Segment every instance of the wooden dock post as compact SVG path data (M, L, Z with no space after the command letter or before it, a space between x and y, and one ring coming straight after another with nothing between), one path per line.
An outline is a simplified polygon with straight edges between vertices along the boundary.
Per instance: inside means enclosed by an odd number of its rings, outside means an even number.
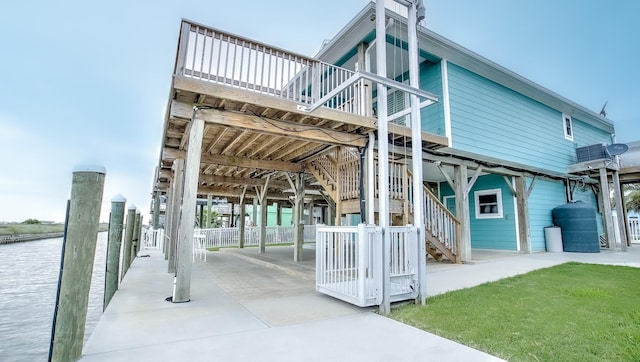
M52 361L74 361L82 357L82 351L90 287L99 225L99 221L106 169L101 166L79 166L74 168L72 182L71 195L63 259L62 269L56 308L57 310L53 330L51 351L50 355Z
M302 173L298 173L295 178L295 194L293 211L294 239L294 261L298 262L303 260L302 251L304 240L304 226L302 221L305 195L304 175Z
M142 220L140 211L136 209L132 241L131 259L129 264L131 265L135 259L139 250L141 227Z
M134 230L135 224L135 217L136 209L135 205L132 204L127 207L127 213L125 229L125 233L123 249L122 268L120 280L122 280L127 272L130 265L131 257L131 248Z
M123 227L124 211L126 200L122 195L118 194L111 199L111 214L109 222L109 235L107 251L107 255L105 279L105 285L103 305L103 311L105 310L118 287L119 265L120 259L121 245L123 233Z

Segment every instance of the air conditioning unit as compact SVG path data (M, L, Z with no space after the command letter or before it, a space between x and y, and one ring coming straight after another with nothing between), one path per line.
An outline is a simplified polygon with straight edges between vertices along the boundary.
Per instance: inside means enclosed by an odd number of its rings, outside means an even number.
M611 157L607 151L606 146L602 144L589 145L591 146L580 147L576 148L576 154L578 163L596 160L605 159L610 159Z

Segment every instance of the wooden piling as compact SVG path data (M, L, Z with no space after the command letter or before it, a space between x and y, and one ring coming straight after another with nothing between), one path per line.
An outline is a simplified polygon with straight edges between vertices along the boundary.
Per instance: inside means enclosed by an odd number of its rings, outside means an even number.
M152 226L154 230L160 229L159 228L160 213L161 193L158 191L156 191L154 197L154 205L152 222Z
M184 160L180 159L176 159L173 163L174 177L172 184L173 190L172 197L171 224L169 232L168 247L168 273L176 273L176 250L182 210L181 206L184 188Z
M51 361L75 361L81 357L89 295L99 224L100 211L104 186L105 170L102 166L81 166L75 168L73 173L70 204L64 253L57 308L56 322L53 329Z
M136 208L133 204L128 206L127 211L124 242L123 248L122 267L121 275L120 280L122 280L127 272L130 265L131 257L131 248L134 230L135 224L135 216Z
M184 175L184 189L182 201L182 211L180 221L178 242L177 249L175 286L172 298L172 302L177 303L190 301L190 287L192 266L193 250L193 241L195 218L195 214L200 166L200 160L204 126L204 121L195 117L196 110L194 116L191 122L191 128L189 134L189 140Z
M133 235L132 240L132 247L130 259L130 265L134 261L136 257L139 250L141 227L142 220L140 210L136 210L135 219Z
M109 235L107 251L107 255L105 279L105 285L103 305L103 311L105 310L118 287L119 265L120 259L121 245L123 233L123 227L124 211L126 200L122 195L119 194L111 199L111 214L109 222Z

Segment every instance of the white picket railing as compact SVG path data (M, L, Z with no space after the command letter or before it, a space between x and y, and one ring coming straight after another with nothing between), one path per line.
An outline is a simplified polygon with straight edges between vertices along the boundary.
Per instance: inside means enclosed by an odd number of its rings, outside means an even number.
M287 99L306 106L310 106L322 101L322 106L354 114L364 115L369 106L363 103L366 97L364 79L354 80L355 72L232 34L198 24L183 21L182 31L180 37L177 63L175 73L182 76L225 85L231 87L283 99Z
M195 234L201 234L205 236L202 242L203 248L224 247L240 247L240 230L236 227L231 228L221 228L197 229ZM294 238L294 226L266 226L266 235L265 245L274 245L292 243ZM260 237L260 226L254 227L245 227L245 246L258 246ZM303 225L304 235L304 242L315 242L315 225Z
M143 238L143 249L162 250L164 246L165 236L164 229L143 228L142 236Z
M391 302L416 298L419 290L419 275L418 271L419 247L416 228L410 226L404 227L389 227L390 243L384 247L381 227L361 224L357 226L328 226L320 225L316 227L316 290L323 293L361 307L382 304L385 297ZM383 270L383 265L388 265L388 270ZM383 258L387 258L387 262L383 264Z
M636 217L629 217L628 220L629 231L630 237L632 241L639 240L640 240L640 220Z

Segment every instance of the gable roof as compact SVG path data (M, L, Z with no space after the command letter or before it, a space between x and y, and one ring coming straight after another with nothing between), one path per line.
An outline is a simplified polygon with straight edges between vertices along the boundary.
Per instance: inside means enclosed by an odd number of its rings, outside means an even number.
M572 116L597 128L612 134L614 133L614 125L612 121L498 64L422 26L418 26L419 45L421 53L425 52L433 56L436 61L444 59L550 107L554 109ZM352 51L363 40L371 37L371 32L375 32L375 3L371 2L364 7L338 34L321 49L315 58L334 64L344 57L345 53ZM387 8L387 17L391 18L405 30L407 19L392 11Z

